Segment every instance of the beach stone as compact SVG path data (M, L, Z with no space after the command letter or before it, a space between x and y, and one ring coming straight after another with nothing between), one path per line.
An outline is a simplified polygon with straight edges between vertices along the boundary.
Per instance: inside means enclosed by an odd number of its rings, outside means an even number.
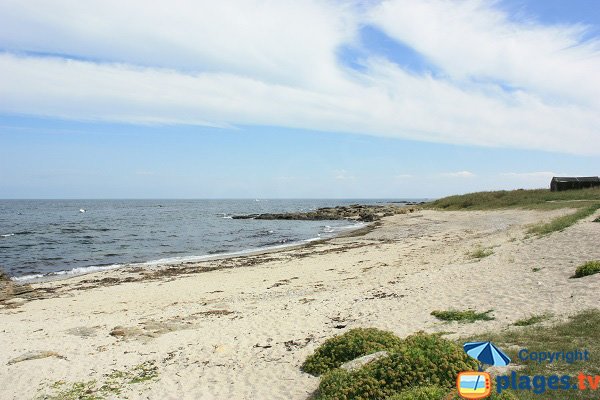
M96 328L92 327L75 327L77 328L72 328L67 330L66 333L77 336L84 337L89 337L94 336L96 332Z
M33 351L25 353L19 356L8 361L7 365L10 365L21 362L26 361L51 357L55 357L61 359L65 359L67 358L53 351L41 351Z
M113 328L109 334L114 337L129 338L131 337L142 336L144 335L144 331L141 329L137 327L129 327L117 326Z
M4 301L5 304L17 305L21 305L25 303L26 301L27 300L22 298L16 297L14 297Z
M372 362L384 357L386 357L390 354L386 351L380 351L378 352L363 356L347 362L341 365L341 368L348 371L352 371L360 368Z

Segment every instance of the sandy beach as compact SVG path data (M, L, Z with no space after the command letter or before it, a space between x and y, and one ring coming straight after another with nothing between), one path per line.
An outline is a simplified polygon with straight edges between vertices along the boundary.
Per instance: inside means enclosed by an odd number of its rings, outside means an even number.
M457 338L479 332L507 329L516 319L552 312L555 320L600 304L600 275L570 280L576 266L591 259L600 259L600 223L591 222L598 214L584 219L565 230L541 237L527 236L526 226L570 212L566 209L550 211L513 210L444 212L427 210L386 217L360 232L292 249L193 264L115 270L33 285L33 295L12 298L0 305L0 399L31 399L54 395L75 382L94 382L99 386L116 379L115 371L136 371L136 366L145 365L151 373L148 380L119 384L119 393L106 398L156 399L306 399L316 390L319 380L299 370L302 362L323 340L356 327L374 327L389 330L403 337L419 330L430 332L450 332L446 337ZM482 311L493 309L494 320L467 324L441 322L429 314L434 310L467 309ZM479 247L493 250L490 256L478 260L468 255Z

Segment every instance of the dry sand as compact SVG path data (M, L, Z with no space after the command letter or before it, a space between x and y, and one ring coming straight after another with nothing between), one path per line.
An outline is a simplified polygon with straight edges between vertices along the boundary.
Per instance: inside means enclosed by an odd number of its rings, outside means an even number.
M34 285L38 300L14 299L0 307L0 399L31 399L62 391L74 382L96 381L96 388L107 382L112 371L136 371L134 367L143 363L156 369L157 378L134 384L114 373L122 392L112 398L187 399L306 399L317 387L318 379L300 371L301 362L325 339L355 327L371 326L390 330L403 337L416 331L453 331L452 337L507 328L515 321L535 314L552 313L558 318L599 305L600 275L569 280L577 265L591 259L600 259L600 225L587 218L566 230L543 237L526 237L525 226L569 211L565 210L547 212L510 210L483 212L446 212L424 211L384 218L371 232L284 251L173 267L110 271L60 281ZM472 324L442 323L430 315L433 309L493 309L495 320ZM476 261L466 254L480 246L492 248L494 254Z

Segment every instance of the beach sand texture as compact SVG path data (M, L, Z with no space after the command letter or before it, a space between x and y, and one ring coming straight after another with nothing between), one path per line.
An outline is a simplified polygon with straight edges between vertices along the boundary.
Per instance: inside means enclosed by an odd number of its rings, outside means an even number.
M108 271L65 280L33 285L40 299L14 298L0 306L0 399L30 399L57 392L71 383L95 380L100 386L114 370L131 371L139 364L153 365L157 377L142 382L122 384L121 393L111 398L154 399L306 399L317 388L319 379L299 371L302 361L325 339L355 327L374 327L390 330L402 337L422 329L429 332L452 331L451 338L507 328L512 322L535 314L552 313L559 317L600 305L600 275L569 280L577 265L592 259L600 259L600 223L591 222L599 213L583 220L564 231L541 237L526 237L526 225L569 212L569 210L537 211L520 210L445 212L427 210L384 218L370 231L284 251L186 265L176 268L128 269ZM470 324L444 323L430 315L432 310L464 309L493 310L494 320ZM467 254L480 247L491 248L493 254L479 260Z

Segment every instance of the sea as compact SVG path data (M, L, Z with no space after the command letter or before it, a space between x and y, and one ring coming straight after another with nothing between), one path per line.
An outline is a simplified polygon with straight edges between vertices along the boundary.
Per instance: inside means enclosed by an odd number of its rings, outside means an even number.
M47 280L134 265L176 264L182 262L203 260L289 246L334 236L342 232L361 227L360 223L349 221L309 221L232 219L233 215L264 213L303 212L319 208L355 204L382 204L394 202L418 201L422 199L380 199L314 200L234 199L228 200L0 200L0 267L15 281L27 282Z

